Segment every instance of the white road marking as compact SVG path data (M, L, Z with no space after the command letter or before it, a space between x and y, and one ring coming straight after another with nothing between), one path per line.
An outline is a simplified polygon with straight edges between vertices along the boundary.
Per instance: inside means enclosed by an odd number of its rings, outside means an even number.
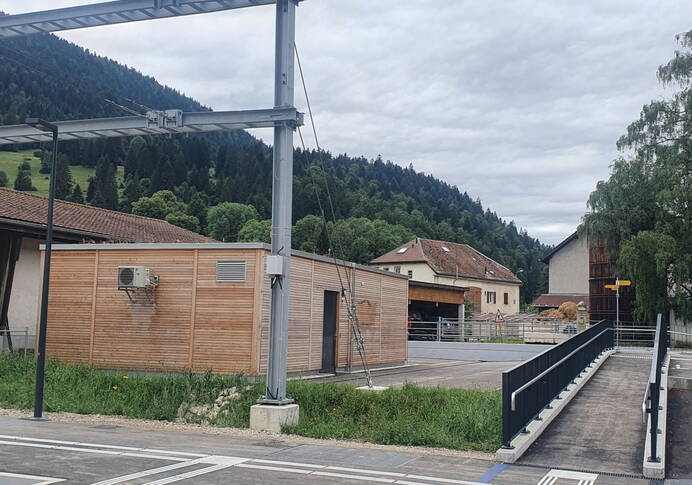
M356 480L377 482L384 483L394 483L396 480L391 479L376 477L372 477L360 475L355 475L340 473L336 473L320 471L315 471L311 474L319 476L326 476L331 477L352 479Z
M244 463L242 464L236 465L236 467L241 468L247 468L264 470L282 472L294 473L305 474L309 474L313 473L313 470L305 470L297 468L274 467L263 465L255 465Z
M109 479L98 482L92 485L113 485L124 482L141 478L147 476L153 475L190 466L196 463L198 460L193 460L184 462L138 472L123 476Z
M54 445L47 444L0 440L0 445L4 444L8 445L17 446L38 448L80 452L111 455L118 456L125 456L147 458L160 459L170 461L188 461L188 459L184 458L160 455L152 455L141 453L133 453L121 451L105 450Z
M331 470L348 472L363 473L368 473L377 475L381 475L399 477L406 477L406 474L402 473L398 473L382 471L369 470L365 470L350 468L335 466L327 466L326 469Z
M171 451L146 448L124 446L90 443L71 441L56 440L36 438L32 438L20 436L0 435L0 439L23 441L39 443L46 443L58 445L66 445L105 449L119 450L150 453L164 453L168 455L176 455L192 457L203 457L208 455L194 453Z
M431 485L430 483L418 482L409 481L405 480L398 480L394 483L401 485Z
M154 481L144 485L163 485L232 467L321 476L328 476L355 480L406 485L435 485L444 484L467 485L487 485L479 482L375 470L295 462L210 455L194 453L112 445L0 435L4 440L0 440L0 445L8 445L120 456L156 459L178 462L178 463L101 481L93 485L114 485L127 481L199 464L211 464L211 466ZM543 483L540 485L552 485L552 481ZM184 458L182 456L197 457L196 459ZM593 485L592 482L583 485Z
M598 477L598 474L591 473L577 472L557 469L553 469L540 479L537 485L554 485L558 479L564 479L577 481L579 485L593 485Z
M53 477L36 476L19 474L4 472L0 472L0 477L15 478L31 480L40 480L32 485L48 485L52 484L66 481L65 479L51 478Z
M487 485L480 482L467 481L442 478L409 474L405 477L410 478L438 482L455 484L464 485Z
M234 465L231 464L220 464L192 471L186 473L165 478L151 482L148 482L143 485L164 485L206 474L228 468Z
M279 461L260 459L253 459L252 461L256 463L271 464L282 465L293 466L322 469L327 467L327 465L318 465L301 463L293 462Z

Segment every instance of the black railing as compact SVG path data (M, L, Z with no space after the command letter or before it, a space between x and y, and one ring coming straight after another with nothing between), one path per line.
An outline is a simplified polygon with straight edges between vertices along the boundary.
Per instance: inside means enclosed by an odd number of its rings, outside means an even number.
M601 321L564 342L509 370L503 372L503 447L511 448L511 440L520 433L526 431L526 426L568 386L604 351L613 347L613 323L609 321Z
M647 458L649 462L660 462L659 451L657 448L657 441L659 430L659 422L661 386L662 368L668 349L668 338L667 323L663 321L660 313L657 318L657 323L652 360L647 392L644 401L644 405L647 413L650 414L650 427L648 431L650 433L651 451L651 455Z

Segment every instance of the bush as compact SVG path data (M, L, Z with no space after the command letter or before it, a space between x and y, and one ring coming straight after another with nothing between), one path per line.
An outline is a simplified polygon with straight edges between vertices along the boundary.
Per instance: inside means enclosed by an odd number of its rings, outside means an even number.
M9 181L7 174L3 171L0 171L0 187L5 187L8 185Z

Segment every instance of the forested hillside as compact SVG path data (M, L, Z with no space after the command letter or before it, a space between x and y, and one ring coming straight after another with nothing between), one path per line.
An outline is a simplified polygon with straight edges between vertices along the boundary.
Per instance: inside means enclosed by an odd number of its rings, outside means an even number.
M332 247L339 257L364 263L415 236L467 243L514 270L525 283L522 300L529 301L544 289L545 267L538 260L547 248L469 197L466 193L433 177L387 161L296 150L294 194L294 247L325 254ZM268 240L271 203L271 149L245 132L196 136L120 139L62 143L57 177L59 197L108 208L162 218L221 240ZM144 106L156 109L179 108L190 112L208 109L195 101L127 67L51 36L43 35L0 42L0 123L9 124L20 122L28 116L39 116L50 120L127 115L107 99L137 110ZM7 174L7 184L26 191L32 189L26 164ZM85 188L74 183L70 166L95 167L95 175ZM48 154L37 147L29 147L45 160L40 172L49 172ZM118 183L115 175L118 164L124 167L124 182ZM321 217L320 200L329 224L326 228Z

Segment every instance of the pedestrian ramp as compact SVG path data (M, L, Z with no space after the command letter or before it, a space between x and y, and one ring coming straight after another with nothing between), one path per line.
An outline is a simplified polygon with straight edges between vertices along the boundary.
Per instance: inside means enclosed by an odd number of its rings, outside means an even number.
M648 382L651 354L618 352L610 356L599 369L521 457L517 463L565 469L635 476L641 476L646 428L642 418L642 395Z

